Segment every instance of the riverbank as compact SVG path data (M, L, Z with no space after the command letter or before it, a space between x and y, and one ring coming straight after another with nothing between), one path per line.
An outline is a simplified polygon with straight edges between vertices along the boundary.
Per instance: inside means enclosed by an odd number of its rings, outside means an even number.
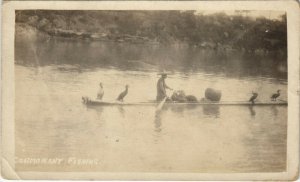
M125 34L113 34L99 33L83 32L71 30L59 29L52 29L54 30L44 31L44 32L51 36L66 38L81 39L85 40L100 41L108 41L121 42L140 43L150 43L157 44L160 43L156 40L152 40L149 38L148 37L136 36Z
M29 37L36 35L41 36L47 38L53 37L69 39L85 40L94 41L105 41L118 42L139 43L155 44L159 44L158 40L153 40L148 37L136 36L125 34L113 34L99 33L85 32L72 30L68 30L57 28L55 28L51 30L44 30L38 29L32 26L25 23L16 23L16 36L20 36L19 35Z

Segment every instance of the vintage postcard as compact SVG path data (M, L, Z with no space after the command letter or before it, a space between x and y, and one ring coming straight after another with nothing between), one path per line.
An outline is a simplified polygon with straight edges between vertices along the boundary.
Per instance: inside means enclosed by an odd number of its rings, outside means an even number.
M299 171L299 28L299 4L294 1L103 1L4 1L2 5L2 88L1 133L2 139L1 174L4 179L41 179L124 180L297 180Z

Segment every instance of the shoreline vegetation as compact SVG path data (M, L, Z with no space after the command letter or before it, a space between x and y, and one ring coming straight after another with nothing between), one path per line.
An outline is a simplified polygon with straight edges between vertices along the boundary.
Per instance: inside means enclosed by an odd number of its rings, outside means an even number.
M59 38L85 40L86 41L106 41L146 44L162 44L166 45L175 44L184 44L195 48L214 50L230 51L234 50L249 53L253 53L268 54L273 52L285 56L287 55L287 40L286 15L282 15L280 19L268 19L264 17L253 18L239 14L230 16L223 13L219 13L208 15L199 14L194 11L84 11L36 10L18 10L16 13L16 34L25 33L28 31L36 31L45 35L49 38L55 37ZM241 13L248 13L246 11Z

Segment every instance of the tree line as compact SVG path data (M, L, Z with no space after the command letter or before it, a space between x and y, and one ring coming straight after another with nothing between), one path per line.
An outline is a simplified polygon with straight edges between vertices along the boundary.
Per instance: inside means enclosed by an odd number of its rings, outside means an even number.
M275 51L280 51L286 54L287 44L287 32L286 15L282 15L280 19L268 19L264 17L259 17L255 18L239 14L233 15L228 15L224 13L217 13L209 15L204 15L195 11L90 11L68 10L18 10L16 13L16 23L24 23L34 27L50 35L74 38L78 37L90 39L111 40L121 41L140 40L145 42L150 41L163 44L184 43L191 46L214 49L230 49L241 50L249 52L260 51L264 52Z

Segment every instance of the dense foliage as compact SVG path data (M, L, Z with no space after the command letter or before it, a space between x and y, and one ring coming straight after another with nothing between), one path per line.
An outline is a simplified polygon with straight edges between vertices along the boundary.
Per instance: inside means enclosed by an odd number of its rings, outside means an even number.
M28 10L24 11L16 11L16 22L30 25L53 36L63 36L63 37L96 39L124 41L131 41L136 40L149 41L166 44L177 43L184 43L192 46L215 49L232 49L241 50L249 52L260 51L264 52L275 51L279 51L286 54L287 40L286 15L282 16L280 20L273 20L262 17L254 18L239 15L231 16L222 13L207 15L200 14L194 11L70 11L36 10Z

